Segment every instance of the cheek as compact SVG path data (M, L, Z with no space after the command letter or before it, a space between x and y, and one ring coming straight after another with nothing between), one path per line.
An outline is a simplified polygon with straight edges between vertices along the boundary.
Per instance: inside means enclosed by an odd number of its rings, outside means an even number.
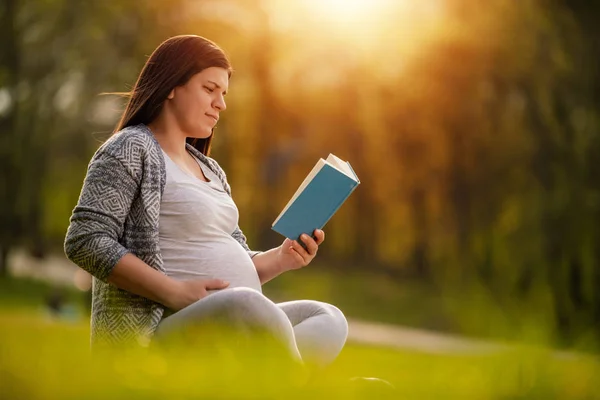
M200 96L195 96L188 94L185 96L181 96L176 100L178 100L176 105L178 112L180 118L189 122L197 118L198 114L202 109L201 102L199 98Z
M195 93L187 96L185 103L183 106L185 109L189 118L197 118L201 114L205 113L206 111L210 109L211 100L208 94L200 92L201 93Z
M189 105L190 103L183 97L179 97L176 102L175 106L177 117L180 121L181 122L187 122L193 113Z
M194 99L195 106L200 109L205 110L209 109L212 101L211 96L207 93L203 91L201 91L197 93Z
M177 117L181 124L189 130L194 130L203 128L206 122L202 117L211 107L211 95L202 90L183 90L177 94L176 99Z

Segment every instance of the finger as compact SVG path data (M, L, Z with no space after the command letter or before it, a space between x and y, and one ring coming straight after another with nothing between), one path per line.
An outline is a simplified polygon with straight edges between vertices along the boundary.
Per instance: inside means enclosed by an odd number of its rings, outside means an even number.
M316 229L313 233L313 234L316 239L317 246L318 245L320 245L325 239L325 235L324 231L320 230L321 229Z
M306 234L302 234L301 237L302 242L305 244L309 255L312 256L316 255L316 253L318 249L318 245L316 241L312 238Z
M303 265L307 264L306 260L292 247L290 250L290 252L295 259L298 264Z
M217 279L211 279L206 281L205 282L205 288L208 289L223 289L229 286L229 282L223 280Z
M298 241L293 241L292 245L292 249L300 255L305 263L309 261L311 257L307 251Z

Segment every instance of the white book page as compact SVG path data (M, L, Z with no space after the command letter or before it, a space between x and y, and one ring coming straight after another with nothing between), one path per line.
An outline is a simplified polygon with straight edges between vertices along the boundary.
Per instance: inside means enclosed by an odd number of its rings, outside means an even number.
M348 167L347 163L331 153L327 158L327 162L350 178L354 180L358 179L357 178L350 168Z
M276 224L281 217L293 203L297 197L301 194L304 189L312 180L323 167L326 163L326 161L322 159L319 160L297 190L285 207L273 223L272 226Z

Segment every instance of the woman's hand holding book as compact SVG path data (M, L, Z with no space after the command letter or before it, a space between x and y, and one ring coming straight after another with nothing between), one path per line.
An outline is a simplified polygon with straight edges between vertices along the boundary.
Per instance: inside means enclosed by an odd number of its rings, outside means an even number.
M324 231L318 229L314 231L314 238L310 237L309 235L303 234L299 237L305 247L297 241L286 238L283 243L279 248L278 256L278 262L283 271L299 269L308 265L313 260L317 253L319 245L323 243L325 236Z

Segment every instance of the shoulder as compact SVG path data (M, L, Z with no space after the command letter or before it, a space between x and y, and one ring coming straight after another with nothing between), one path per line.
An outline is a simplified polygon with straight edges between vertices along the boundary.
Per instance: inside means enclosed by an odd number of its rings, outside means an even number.
M115 133L105 142L99 147L98 152L103 152L122 159L134 159L140 156L142 152L146 153L155 149L158 144L147 127L143 124L127 127Z
M197 158L205 164L209 166L221 179L226 179L225 172L215 159L212 158L203 154L195 148L189 144L185 145L189 151Z
M213 170L222 176L222 178L226 180L226 175L224 170L215 159L211 158L212 157L205 156L205 157L207 164L213 168Z
M148 128L143 124L127 127L115 133L99 147L95 154L94 159L109 157L117 160L127 169L129 173L135 177L141 173L145 164L149 163L160 167L162 158L159 145Z
M187 149L193 153L198 159L209 167L217 176L221 181L227 193L230 193L231 190L229 185L227 179L225 172L221 166L220 166L216 160L203 154L192 146L188 144Z
M215 159L205 156L206 161L209 166L218 177L221 181L226 192L231 195L231 188L228 182L225 172Z

